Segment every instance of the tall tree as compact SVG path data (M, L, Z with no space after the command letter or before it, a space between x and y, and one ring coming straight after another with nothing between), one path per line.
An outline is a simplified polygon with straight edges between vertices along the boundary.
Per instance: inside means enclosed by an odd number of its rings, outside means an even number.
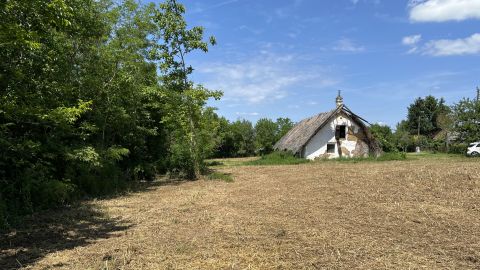
M450 140L452 135L452 131L454 127L455 121L455 115L451 112L444 112L437 117L437 126L441 129L443 133L442 135L444 139L445 149L448 153L449 152Z
M154 50L151 51L151 58L160 62L159 66L162 73L162 80L165 87L168 91L166 94L170 100L177 100L175 108L171 108L167 120L181 129L183 133L179 132L176 133L176 142L181 144L188 143L191 162L191 167L187 173L189 178L196 178L200 175L201 159L199 149L202 146L198 144L197 137L197 132L199 120L200 110L205 104L208 99L212 97L218 99L222 94L217 91L209 91L200 86L194 86L193 82L189 80L188 76L193 72L193 68L186 63L186 56L197 49L207 53L209 45L215 45L215 39L211 36L208 42L203 41L203 27L194 27L187 30L187 24L183 16L185 12L185 7L174 0L168 0L164 3L160 4L160 9L156 11L155 21L158 26L158 31L155 36L157 44ZM181 138L186 138L188 142L180 142Z
M291 130L295 124L288 118L278 118L276 121L276 123L278 127L277 135L275 140L277 141L279 140Z
M172 0L159 5L142 5L134 0L115 1L105 0L16 1L0 1L0 164L0 226L11 219L11 215L28 213L36 209L60 204L85 194L95 195L119 190L126 186L126 182L138 179L153 179L156 172L169 171L181 172L189 177L197 176L203 159L211 152L215 141L211 139L218 126L215 113L205 105L209 98L219 98L222 93L209 91L189 80L188 76L194 69L186 65L185 56L193 50L207 51L208 45L214 43L214 38L209 42L202 42L203 29L199 27L188 30L183 17L184 7Z
M468 98L464 98L453 106L453 113L455 121L453 129L458 135L458 139L461 141L468 142L480 141L480 102Z
M438 99L430 95L424 98L417 98L408 108L407 123L409 131L412 134L423 135L429 137L434 136L436 132L440 131L440 128L437 123L437 118L438 116L449 112L449 107L445 103L443 98Z
M267 118L263 118L258 120L255 126L255 143L257 151L262 154L267 154L273 151L273 146L277 140L278 128L278 124Z
M251 156L255 154L255 131L253 126L251 122L247 120L243 119L244 120L237 120L231 124L231 130L233 137L235 152L235 156L239 156L242 157L247 156Z
M405 119L397 124L396 129L394 135L394 140L397 147L405 152L409 150L413 150L414 146L414 141L412 135L411 135L409 130L408 123Z

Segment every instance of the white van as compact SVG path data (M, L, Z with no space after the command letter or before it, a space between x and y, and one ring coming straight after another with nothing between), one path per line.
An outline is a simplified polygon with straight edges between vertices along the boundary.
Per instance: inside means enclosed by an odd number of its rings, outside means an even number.
M467 149L467 155L470 156L480 156L480 142L474 142L469 145Z

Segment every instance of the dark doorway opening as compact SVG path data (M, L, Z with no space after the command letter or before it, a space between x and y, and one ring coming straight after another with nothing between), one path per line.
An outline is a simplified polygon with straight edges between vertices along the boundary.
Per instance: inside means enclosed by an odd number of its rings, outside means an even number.
M339 125L337 126L336 127L336 132L335 136L337 140L340 139L345 139L346 137L346 125Z

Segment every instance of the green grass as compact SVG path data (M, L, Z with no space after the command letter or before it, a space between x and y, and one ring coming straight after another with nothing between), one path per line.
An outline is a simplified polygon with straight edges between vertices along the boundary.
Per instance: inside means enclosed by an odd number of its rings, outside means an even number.
M226 182L233 182L234 180L232 175L230 174L219 172L211 172L207 177L207 179L212 180L220 180Z
M206 161L206 165L209 167L223 167L240 166L245 164L243 163L250 161L258 159L260 159L260 157L240 157L236 158L222 158L210 159Z
M353 158L345 157L333 159L322 159L316 161L318 162L344 162L348 163L369 162L373 162L394 161L398 161L409 160L410 158L406 153L400 152L393 152L389 153L385 153L378 157L371 156L369 157L355 157Z
M219 160L206 160L205 163L205 165L209 167L216 166L221 166L225 165L223 161Z
M298 158L289 153L283 152L275 152L270 154L262 156L260 159L248 161L243 163L243 165L291 165L307 163L309 162L309 160L300 158Z
M273 165L289 165L302 164L310 162L309 160L296 157L286 152L276 152L260 157L212 159L207 161L208 166L217 168L237 166L250 166ZM461 160L467 161L471 159L464 156L466 155L457 154L437 153L429 152L413 153L393 152L391 153L385 153L379 157L353 158L322 159L319 159L310 163L323 162L344 162L348 163L371 162L399 161L418 160L424 159L435 160L444 160L449 159L462 161ZM218 178L223 176L214 176Z

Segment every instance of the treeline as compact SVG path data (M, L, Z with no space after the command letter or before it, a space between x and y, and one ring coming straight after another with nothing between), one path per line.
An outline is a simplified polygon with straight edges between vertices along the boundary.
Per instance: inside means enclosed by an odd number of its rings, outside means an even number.
M380 143L384 151L388 152L397 151L415 151L416 147L420 147L423 150L458 153L465 153L467 145L472 142L480 141L480 102L476 99L463 98L463 99L451 106L446 106L444 98L438 98L430 95L424 98L417 98L408 108L407 118L398 123L394 132L390 127L383 125L375 124L371 126L371 131Z
M217 146L215 142L219 123L209 120L218 118L213 109L206 106L208 99L219 99L222 93L208 90L188 80L193 70L185 61L187 55L194 51L207 52L209 46L216 44L213 37L205 41L202 27L188 28L183 16L185 8L174 0L168 0L160 4L139 5L136 1L85 0L25 1L7 0L0 3L0 225L6 225L17 217L39 209L63 204L86 195L99 195L122 189L130 182L142 179L152 180L156 173L168 173L191 179L198 177L204 167L203 160L214 153Z
M215 136L217 139L217 144L212 156L217 158L236 157L244 157L256 155L264 155L272 152L274 144L290 130L295 124L288 118L279 118L275 121L265 118L258 120L254 126L249 120L239 120L232 122L230 122L223 117L218 120L219 127Z

